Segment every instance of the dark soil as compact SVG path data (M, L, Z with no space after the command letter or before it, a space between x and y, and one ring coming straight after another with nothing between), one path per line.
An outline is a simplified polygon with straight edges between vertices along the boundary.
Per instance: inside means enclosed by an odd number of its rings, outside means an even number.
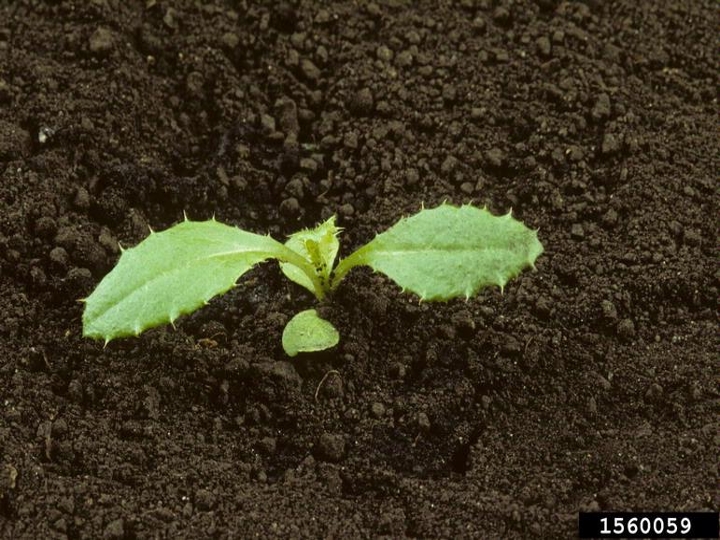
M718 215L718 10L715 1L395 0L320 2L225 0L0 0L0 530L3 538L131 539L136 538L573 538L579 510L717 510L720 436ZM410 212L443 202L486 204L495 214L509 210L539 233L546 250L534 271L469 301L422 305L379 274L355 270L323 312L342 332L339 347L290 361L279 346L283 325L293 314L314 304L309 295L283 278L276 264L263 264L244 277L242 285L179 323L108 345L81 338L81 299L113 267L119 249L183 219L216 219L278 238L337 213L345 255Z

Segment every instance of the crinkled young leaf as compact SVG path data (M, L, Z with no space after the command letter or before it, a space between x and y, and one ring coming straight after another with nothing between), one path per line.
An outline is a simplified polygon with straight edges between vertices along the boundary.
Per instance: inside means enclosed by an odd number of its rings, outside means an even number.
M341 230L335 224L335 216L331 216L328 220L312 229L306 229L293 234L288 239L284 245L300 254L315 267L319 270L318 275L323 286L329 284L329 279L339 248L339 243L337 236ZM307 274L293 264L287 263L281 263L281 268L286 277L309 290L312 294L317 294L312 283Z
M83 333L86 337L101 338L107 342L114 338L136 335L149 328L172 322L181 315L193 312L213 297L230 289L240 276L256 264L270 258L303 262L299 256L272 238L247 232L212 220L201 222L185 221L165 231L152 234L138 245L123 252L116 266L102 281L86 300L83 318Z
M315 309L309 309L296 314L287 324L282 334L282 347L289 356L294 357L300 352L311 352L323 350L333 347L339 342L339 333L330 322L320 317Z
M415 293L425 300L446 300L462 296L469 298L486 286L497 285L502 289L508 281L526 268L531 267L543 250L535 232L508 215L494 216L486 210L468 205L457 207L445 204L436 208L422 211L402 220L342 261L337 267L334 287L353 266L366 265L387 275L404 289Z

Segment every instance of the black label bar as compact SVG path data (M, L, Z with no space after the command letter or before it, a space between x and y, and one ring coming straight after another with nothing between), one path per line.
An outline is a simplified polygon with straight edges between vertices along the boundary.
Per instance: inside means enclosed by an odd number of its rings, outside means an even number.
M579 517L579 538L710 538L715 539L720 538L720 513L712 512L596 512L590 513L580 512Z

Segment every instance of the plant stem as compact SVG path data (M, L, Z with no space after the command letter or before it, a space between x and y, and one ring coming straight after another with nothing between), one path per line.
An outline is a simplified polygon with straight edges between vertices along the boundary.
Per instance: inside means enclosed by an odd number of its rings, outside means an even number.
M330 284L329 291L334 291L350 270L356 266L362 265L363 251L364 246L363 246L344 259L340 261L332 273L332 279Z
M283 261L291 264L297 267L304 272L311 281L313 285L315 295L318 300L323 300L327 291L329 292L318 275L315 266L313 265L302 256L293 250L282 244L278 243L281 246L279 259Z

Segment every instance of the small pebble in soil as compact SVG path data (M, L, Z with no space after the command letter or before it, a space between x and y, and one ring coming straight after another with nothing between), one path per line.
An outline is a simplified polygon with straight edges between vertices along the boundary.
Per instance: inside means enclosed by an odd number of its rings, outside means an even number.
M630 319L623 319L618 323L617 328L617 333L619 337L625 340L632 339L635 335L636 331L634 322Z
M700 246L702 243L702 237L700 232L694 229L686 229L684 232L684 236L683 238L686 245L693 246Z
M83 187L79 187L76 192L74 197L73 204L77 209L83 210L87 210L90 206L90 196L87 190Z
M431 427L431 423L429 418L427 414L423 412L417 414L416 420L419 430L423 433L428 433Z
M618 220L618 216L617 212L613 209L609 209L604 215L602 219L603 224L608 227L612 227L616 225Z
M607 155L611 155L619 151L620 147L620 142L617 136L611 133L606 133L603 138L602 142L601 149L602 154Z
M406 376L407 369L405 365L399 362L397 362L390 366L390 372L392 376L398 379L402 379Z
M339 398L343 397L344 393L343 384L342 378L336 373L331 372L327 377L322 387L322 391L324 395L330 398Z
M376 50L376 57L380 60L384 62L390 62L394 55L393 51L387 47L381 44Z
M447 84L443 86L442 92L442 96L445 101L451 103L457 100L457 91L456 87L452 85Z
M60 418L53 422L52 426L51 433L54 438L61 438L65 436L68 432L68 428L67 424L65 420Z
M276 130L276 123L274 118L270 115L265 113L260 115L260 128L262 133L266 136L273 134Z
M222 35L221 39L221 43L228 49L233 50L238 46L240 42L240 38L236 33L232 32L227 32Z
M374 105L374 98L370 88L365 87L354 94L349 103L349 108L352 113L358 116L366 116L372 113Z
M458 166L459 162L457 158L450 154L448 154L443 162L441 166L441 172L446 175L452 172Z
M328 433L324 433L320 438L317 446L318 458L325 461L334 462L338 462L343 458L345 451L345 441L342 435Z
M286 135L291 134L298 134L300 129L299 127L298 112L296 103L290 98L284 97L276 100L274 107L278 125L280 130Z
M601 307L604 318L611 320L617 319L617 310L615 306L611 301L607 300L603 300L601 303Z
M258 448L261 452L265 454L270 455L274 454L277 448L277 439L273 437L265 437L258 442Z
M610 116L611 112L611 106L610 99L608 95L603 93L599 95L591 113L592 117L596 120L601 120Z
M39 237L45 239L52 239L55 235L57 231L57 224L55 220L50 217L45 216L39 218L35 223L34 228L35 234Z
M597 403L595 398L591 396L588 400L588 405L587 409L589 414L593 415L597 413Z
M663 395L664 391L663 387L656 383L652 383L644 395L646 401L651 402L656 402L660 401Z
M500 167L504 164L505 156L501 149L496 148L492 148L486 152L486 159L489 165L496 168Z
M397 55L395 59L395 64L399 67L409 67L413 62L414 58L412 52L408 50L404 50Z
M353 205L349 203L344 203L339 209L339 213L345 217L349 217L353 215L355 212L354 206Z
M370 413L374 418L378 419L384 416L386 410L384 405L379 402L373 402L370 408Z
M279 209L280 213L285 216L289 217L293 217L298 215L300 211L300 205L298 200L293 197L289 197L281 202Z
M544 296L540 296L535 303L535 309L537 314L543 318L547 317L551 314L552 310L552 301L548 297Z
M196 508L202 511L206 511L211 510L215 503L215 498L214 494L209 491L205 489L198 489L195 494L195 504Z
M302 73L305 78L312 82L315 82L319 80L321 76L321 73L319 69L311 60L307 59L302 59L300 63L300 68Z
M90 52L97 55L106 55L112 51L114 44L113 36L110 30L106 28L100 27L90 36L88 44Z
M544 57L549 57L551 53L551 44L550 39L546 36L542 36L537 39L536 43L539 54Z
M70 400L76 403L81 403L83 399L83 388L81 383L78 379L74 379L69 383L67 392Z
M70 269L66 275L65 284L68 290L68 294L79 295L81 297L90 293L95 284L92 274L87 268L79 268L75 267Z
M308 174L315 173L318 169L318 163L312 158L301 158L299 162L299 166L302 171Z
M486 29L487 23L483 17L479 16L474 18L472 22L472 27L475 33L484 33Z
M596 373L596 378L598 386L604 390L609 391L611 388L611 382L606 378L603 375Z
M108 524L105 528L103 532L103 540L122 540L125 536L125 530L124 523L123 519L116 519Z
M502 6L498 6L494 11L493 14L493 19L497 24L502 25L508 25L511 20L511 15L508 9Z

